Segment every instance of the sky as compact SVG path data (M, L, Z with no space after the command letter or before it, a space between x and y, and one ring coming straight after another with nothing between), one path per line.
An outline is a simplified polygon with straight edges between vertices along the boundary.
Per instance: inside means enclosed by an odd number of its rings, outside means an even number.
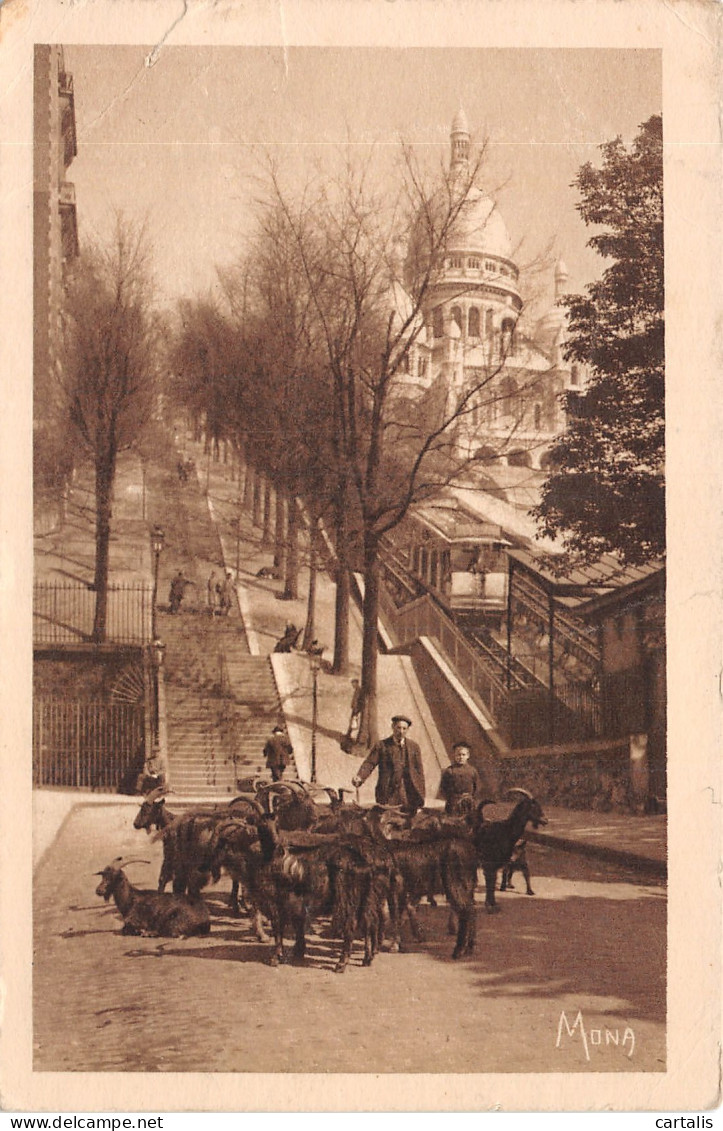
M299 185L317 164L340 160L347 145L366 152L373 146L380 177L389 177L402 138L437 163L448 155L450 122L462 104L474 142L490 138L481 184L498 202L520 265L532 261L551 243L569 268L568 290L580 291L605 265L585 243L590 236L575 207L579 195L572 183L582 162L600 163L599 145L618 135L630 142L642 122L662 108L660 53L654 50L397 48L163 47L153 65L147 65L149 47L75 46L65 48L66 68L74 78L78 154L66 175L75 184L80 238L108 239L115 210L146 223L153 250L159 293L164 301L207 292L217 286L216 267L229 265L241 255L253 225L260 162L268 151ZM552 268L543 282L552 301Z

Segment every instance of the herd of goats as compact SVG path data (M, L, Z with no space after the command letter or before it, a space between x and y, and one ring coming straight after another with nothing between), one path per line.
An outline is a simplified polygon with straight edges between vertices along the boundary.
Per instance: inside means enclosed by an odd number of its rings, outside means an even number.
M387 933L393 949L399 949L400 921L406 912L415 940L422 937L415 911L420 900L444 893L450 909L450 930L457 935L453 958L472 953L475 941L475 893L478 867L485 873L485 909L496 912L495 891L498 871L503 870L502 887L511 886L511 871L521 870L532 895L524 851L524 833L528 823L536 828L547 823L540 803L523 788L508 791L519 799L505 820L485 820L484 807L492 802L461 798L460 811L452 814L423 810L412 817L396 808L376 805L369 809L344 801L344 790L325 789L331 804L318 804L314 788L300 782L254 782L252 791L220 807L191 809L174 814L167 809L162 787L146 796L133 824L162 840L163 856L157 891L142 891L131 884L122 868L139 861L119 858L103 870L96 893L107 901L112 897L124 921L123 934L168 937L203 935L210 931L210 915L200 890L226 872L232 879L231 909L239 913L239 891L259 941L268 942L262 916L270 922L274 943L269 962L273 967L284 961L283 935L294 932L293 960L303 960L309 923L321 914L332 918L328 936L342 941L336 972L345 971L355 938L364 939L364 965L370 965Z

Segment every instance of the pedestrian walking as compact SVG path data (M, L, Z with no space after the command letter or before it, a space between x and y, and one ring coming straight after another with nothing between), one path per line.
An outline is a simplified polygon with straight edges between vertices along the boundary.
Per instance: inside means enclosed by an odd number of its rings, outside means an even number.
M353 689L350 710L350 718L348 727L345 735L351 740L354 729L358 732L359 727L363 702L362 690L358 679L352 679L351 684Z
M228 615L232 607L234 586L233 583L233 578L231 570L226 570L225 576L218 587L220 614L224 616Z
M272 781L280 781L293 755L293 748L287 737L283 728L277 725L273 728L271 736L266 743L263 752L267 767L271 771Z
M470 743L462 738L452 746L451 765L444 770L440 783L440 791L445 801L445 812L450 815L459 815L469 811L480 799L481 783L477 771L469 762L471 751Z
M171 582L169 593L169 609L172 614L177 613L180 609L185 593L187 587L195 584L192 580L186 578L180 569Z
M392 719L392 734L375 745L359 768L356 775L352 780L352 785L358 789L374 770L378 768L378 778L375 791L376 802L381 805L397 805L413 815L425 802L425 782L420 746L407 738L407 732L413 723L406 715L394 715Z
M219 601L218 584L216 580L216 572L212 569L207 582L207 606L210 616L215 616Z

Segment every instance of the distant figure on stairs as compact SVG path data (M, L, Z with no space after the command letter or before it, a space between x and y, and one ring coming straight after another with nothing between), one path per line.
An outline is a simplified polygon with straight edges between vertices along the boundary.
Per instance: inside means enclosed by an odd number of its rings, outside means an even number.
M223 617L228 615L232 607L234 587L232 571L227 569L223 580L218 588L219 594L219 599L220 613Z
M363 702L362 691L359 680L355 678L351 682L353 690L350 709L350 719L346 734L350 740L353 736L353 730L358 732Z
M184 577L183 573L180 569L171 582L169 594L169 605L170 611L173 615L179 611L186 589L190 585L196 585L193 581Z
M271 736L265 745L263 753L268 768L270 769L273 781L280 781L293 755L293 748L287 737L283 728L277 725L273 728Z
M219 603L219 590L220 586L216 579L216 573L212 569L207 582L207 608L211 617L215 616Z
M276 653L288 653L292 652L296 644L301 631L292 623L287 623L284 633L277 641L273 650Z

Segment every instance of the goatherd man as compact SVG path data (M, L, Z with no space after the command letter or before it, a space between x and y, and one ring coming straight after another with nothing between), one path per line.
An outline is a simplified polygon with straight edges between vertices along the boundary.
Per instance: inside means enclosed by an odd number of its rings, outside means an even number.
M425 783L420 747L407 737L407 732L412 724L408 717L400 714L392 717L392 734L375 745L360 767L351 784L358 788L378 767L378 777L375 794L377 804L398 805L413 814L424 805Z

